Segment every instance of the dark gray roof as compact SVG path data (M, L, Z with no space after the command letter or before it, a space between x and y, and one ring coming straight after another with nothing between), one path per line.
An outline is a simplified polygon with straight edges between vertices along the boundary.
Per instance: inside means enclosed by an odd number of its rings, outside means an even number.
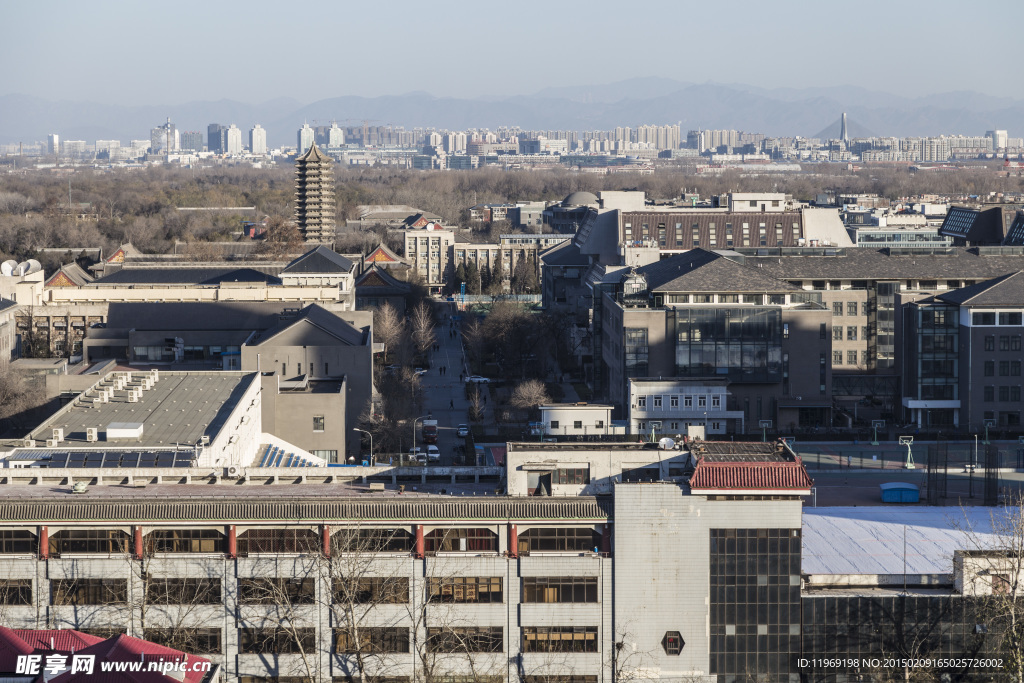
M18 305L15 301L12 301L4 298L0 298L0 311L3 311Z
M1024 269L1024 255L979 254L977 249L953 248L946 254L937 255L927 254L891 255L886 250L860 247L840 249L835 256L800 256L794 255L746 256L743 261L749 266L762 268L765 273L782 280L799 279L903 280L910 279L989 279Z
M223 282L242 282L280 284L278 278L254 268L208 267L132 267L119 270L92 282L89 286L117 284L152 284L217 285Z
M589 259L581 253L580 248L574 241L569 240L553 246L543 251L540 256L541 260L545 265L556 266L589 266Z
M396 278L389 274L386 268L379 267L375 262L365 270L354 282L357 295L375 295L379 296L388 295L407 295L411 290L411 285Z
M1024 272L1018 271L1011 274L988 280L947 293L941 294L935 297L949 303L953 303L969 307L976 306L1003 306L1024 307Z
M279 324L263 333L253 342L252 346L258 346L268 341L284 331L300 325L311 324L347 345L354 346L364 345L366 336L363 330L316 304L311 304L300 311L297 316L280 320Z
M776 292L793 290L797 288L758 269L743 265L716 253L697 248L656 262L637 269L647 280L649 292Z
M289 275L350 273L353 268L353 262L324 246L319 246L289 263L280 273Z
M599 202L598 197L592 193L584 191L577 191L566 196L561 205L566 207L575 206L581 206L592 205L596 206Z
M273 492L241 491L237 485L206 485L200 486L152 486L139 490L121 487L93 486L82 496L55 499L52 487L20 487L28 496L9 495L10 488L5 489L6 501L0 508L0 521L11 522L106 521L191 521L202 520L218 522L245 521L329 521L512 520L538 519L547 520L606 520L612 517L612 497L526 498L499 496L469 500L464 498L412 496L399 500L393 498L341 497L338 485L276 486Z
M242 331L265 330L279 324L282 312L290 305L285 303L209 302L125 303L109 303L107 329L135 329L141 331L166 330L171 331L202 330L237 330Z

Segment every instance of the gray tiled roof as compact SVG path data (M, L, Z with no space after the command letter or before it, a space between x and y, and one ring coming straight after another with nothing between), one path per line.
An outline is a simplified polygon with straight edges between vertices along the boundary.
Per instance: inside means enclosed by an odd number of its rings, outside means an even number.
M279 284L280 279L254 268L208 267L132 267L122 269L92 282L88 286L131 284L148 284L217 285L223 282L241 282Z
M569 240L553 246L547 249L541 253L540 257L545 265L556 266L585 266L589 265L589 261L588 257L582 255L579 246L574 243L574 241Z
M139 331L168 330L241 330L248 331L268 329L278 324L281 313L290 305L285 303L253 302L158 302L129 303L111 302L108 308L107 329L135 329Z
M252 345L258 346L268 341L283 331L300 325L311 324L350 346L360 346L364 344L365 332L316 304L311 304L303 309L296 317L283 320L277 325L263 333L259 337Z
M684 253L675 255L637 269L647 280L649 290L653 292L776 292L798 289L793 286L758 269L743 265L716 253L700 249L694 249Z
M322 274L347 273L352 272L353 264L350 260L323 246L319 246L312 250L292 261L281 271L281 275Z
M765 273L783 280L798 279L851 279L862 280L949 279L989 279L1024 269L1024 255L979 255L976 249L955 248L945 255L891 255L880 249L854 247L843 249L837 256L746 256L745 263L750 266L763 268Z
M1003 306L1024 307L1024 272L1018 271L1011 274L988 280L947 293L938 295L937 298L947 302L967 306Z

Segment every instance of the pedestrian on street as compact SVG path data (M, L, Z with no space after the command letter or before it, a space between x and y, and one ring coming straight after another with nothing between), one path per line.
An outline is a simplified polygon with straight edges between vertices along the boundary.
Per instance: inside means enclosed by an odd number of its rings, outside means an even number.
M454 409L454 403L453 399L451 400L450 401L450 408Z

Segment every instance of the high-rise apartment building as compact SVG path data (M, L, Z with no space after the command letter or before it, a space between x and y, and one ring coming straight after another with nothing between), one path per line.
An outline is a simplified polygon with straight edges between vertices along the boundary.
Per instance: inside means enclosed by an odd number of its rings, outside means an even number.
M203 133L200 131L185 131L181 133L181 149L199 152L204 150Z
M154 152L162 151L165 152L175 151L180 149L180 135L174 124L167 118L166 122L160 126L156 127L151 130L150 141L150 149Z
M207 147L208 151L219 154L225 153L226 148L226 132L227 128L217 123L210 123L207 129Z
M241 131L235 124L231 124L226 132L226 153L230 155L237 155L242 153L243 148Z
M345 137L344 130L339 127L336 123L333 123L328 131L328 135L327 146L330 148L336 148L344 146L345 142Z
M60 138L58 134L52 133L47 136L48 148L48 153L52 155L59 154L60 150Z
M308 125L304 123L302 127L297 134L297 155L303 155L315 144L315 130Z
M259 124L255 124L249 133L249 146L250 152L254 155L263 155L267 153L266 130L262 128Z

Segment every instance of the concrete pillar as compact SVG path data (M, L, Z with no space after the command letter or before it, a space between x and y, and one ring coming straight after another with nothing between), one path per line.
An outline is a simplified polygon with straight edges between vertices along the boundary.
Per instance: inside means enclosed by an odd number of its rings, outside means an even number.
M228 525L227 552L227 556L232 559L237 558L237 542L236 529L235 525Z
M40 526L38 529L38 550L39 558L44 560L49 558L49 549L48 526Z
M331 542L330 525L322 525L321 529L322 539L322 550L324 557L329 559L331 556Z
M508 556L511 558L518 558L518 532L516 524L508 524Z
M133 529L133 533L134 549L133 556L135 560L141 560L143 557L143 535L141 526L136 525Z

